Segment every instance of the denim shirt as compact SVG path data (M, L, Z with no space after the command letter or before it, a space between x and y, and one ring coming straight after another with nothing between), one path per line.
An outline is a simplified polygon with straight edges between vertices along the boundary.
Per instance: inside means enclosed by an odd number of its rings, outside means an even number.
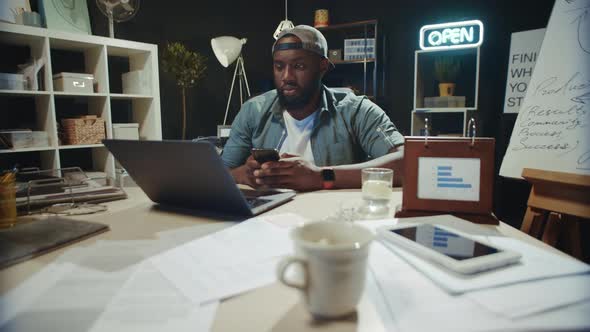
M310 142L316 166L332 166L358 163L387 154L393 146L398 146L404 144L404 138L397 130L384 111L365 96L357 96L350 92L343 92L323 86L318 117L316 121L310 138ZM284 111L278 101L277 90L272 90L245 102L232 125L229 138L223 150L222 159L225 165L231 169L243 165L250 154L251 148L279 148L279 143L286 133L282 112Z

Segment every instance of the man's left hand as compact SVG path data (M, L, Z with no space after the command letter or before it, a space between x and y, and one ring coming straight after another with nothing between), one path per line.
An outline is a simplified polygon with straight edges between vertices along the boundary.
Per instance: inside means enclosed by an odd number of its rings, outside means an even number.
M260 185L277 188L284 188L293 189L299 191L309 191L322 189L322 184L321 169L310 162L293 155L283 154L280 161L272 162L267 162L261 165L260 169L253 172L256 179L256 183Z

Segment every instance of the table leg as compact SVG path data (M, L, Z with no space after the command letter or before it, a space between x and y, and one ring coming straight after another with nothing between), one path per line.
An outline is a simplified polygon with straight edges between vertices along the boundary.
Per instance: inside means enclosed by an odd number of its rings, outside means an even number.
M563 217L565 223L567 239L566 237L566 247L569 253L573 256L583 261L583 256L581 244L581 237L580 222L582 222L582 218L577 217L573 216L565 215Z
M560 236L565 226L560 214L551 212L548 217L542 237L542 241L554 247L555 247Z

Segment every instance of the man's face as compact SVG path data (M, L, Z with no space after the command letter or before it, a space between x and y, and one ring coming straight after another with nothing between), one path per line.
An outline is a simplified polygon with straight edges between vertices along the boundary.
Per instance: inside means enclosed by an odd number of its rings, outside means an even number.
M320 88L322 76L327 69L327 62L318 55L302 49L293 49L276 51L273 56L273 65L274 81L278 92L279 100L282 106L289 110L302 108L308 104L313 96ZM281 39L278 43L296 43L301 41L294 36L288 36Z

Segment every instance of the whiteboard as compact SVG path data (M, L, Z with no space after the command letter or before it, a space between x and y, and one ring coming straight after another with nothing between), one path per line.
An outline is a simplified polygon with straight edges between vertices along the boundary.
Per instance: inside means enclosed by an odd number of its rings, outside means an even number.
M520 178L523 167L554 171L590 175L590 0L556 0L531 80L512 133L511 139L500 169L500 175L508 177Z

